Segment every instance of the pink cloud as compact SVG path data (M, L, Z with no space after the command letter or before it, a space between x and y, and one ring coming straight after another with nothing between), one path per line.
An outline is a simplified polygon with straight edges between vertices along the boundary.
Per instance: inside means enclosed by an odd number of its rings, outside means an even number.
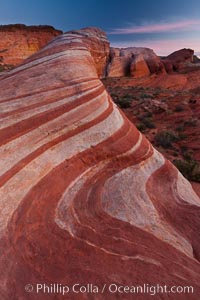
M182 48L189 48L195 50L195 52L200 52L200 40L195 39L191 39L187 38L189 39L179 39L175 40L171 39L163 40L154 40L156 41L150 40L145 40L129 42L115 42L111 43L112 48L113 47L123 48L132 47L144 47L153 49L156 54L159 55L168 55L173 52Z
M200 20L184 20L186 21L168 22L156 23L152 24L148 24L137 26L133 25L129 27L125 28L119 28L115 29L112 31L108 32L108 34L124 34L143 33L157 33L161 32L178 31L182 31L186 30L193 29L197 28L197 25L200 25Z

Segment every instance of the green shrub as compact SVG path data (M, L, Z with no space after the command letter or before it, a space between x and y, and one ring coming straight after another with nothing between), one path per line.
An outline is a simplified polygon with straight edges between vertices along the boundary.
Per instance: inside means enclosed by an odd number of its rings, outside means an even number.
M142 132L146 129L146 127L144 123L140 123L136 125L137 129Z
M115 103L121 108L125 108L124 109L131 107L131 102L133 102L129 100L124 98L120 98L116 100L115 99Z
M143 123L147 128L152 129L156 128L155 124L153 122L152 117L151 119L152 113L150 112L148 112L143 115L137 118L142 122L140 123Z
M143 121L143 122L146 127L150 129L152 129L156 128L156 126L151 119L148 118Z
M175 159L173 162L174 164L177 168L183 175L183 176L189 180L194 181L200 182L200 164L195 160L191 159L187 159L183 160Z
M147 98L152 98L152 95L144 93L142 93L141 92L140 97L144 99Z
M158 146L162 146L164 148L172 148L172 143L178 141L179 139L179 137L175 132L171 131L164 130L159 132L155 135L155 141Z

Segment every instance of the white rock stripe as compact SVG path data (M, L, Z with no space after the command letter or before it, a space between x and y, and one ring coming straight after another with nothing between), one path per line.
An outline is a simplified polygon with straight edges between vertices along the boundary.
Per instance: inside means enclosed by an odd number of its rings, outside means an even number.
M120 129L124 122L124 120L119 111L115 109L106 119L84 131L52 147L32 161L4 184L0 190L0 231L4 230L6 227L10 217L21 201L29 191L33 187L54 168L66 160L83 151L104 141Z
M102 193L102 203L106 212L114 217L140 228L146 229L154 235L170 244L186 254L192 256L192 248L190 243L185 239L170 225L162 220L159 215L147 193L146 186L148 180L153 174L153 173L164 165L165 161L163 157L155 148L153 155L146 160L142 160L139 164L124 169L107 180ZM115 190L112 189L112 186L116 186ZM126 181L126 185L122 183Z
M50 61L59 60L63 61L64 57L75 57L73 56L82 57L84 56L91 57L86 47L81 47L78 49L75 48L71 49L67 49L63 51L58 52L50 55L45 55L45 56L40 58L36 58L30 62L27 63L19 66L9 72L9 78L10 78L18 72L24 70L37 66L40 64L42 64L45 68L45 65L48 65Z
M85 89L99 87L103 85L96 79L94 80L89 81L82 83L77 83L72 86L70 86L59 88L54 89L56 90L51 90L51 94L49 91L42 92L38 94L29 96L22 97L18 99L10 100L9 101L0 103L0 116L4 113L12 112L13 111L17 109L23 108L27 108L31 105L36 104L40 104L42 101L47 100L54 99L54 101L60 100L58 99L58 93L60 99L68 97L68 94L72 94L76 88L79 88L83 93Z
M21 160L39 148L43 145L54 140L54 139L91 121L95 121L95 119L103 113L109 106L106 90L99 96L92 99L88 104L87 102L73 109L59 117L55 119L44 124L14 140L0 147L0 157L2 158L0 172L0 176L2 175L16 164ZM92 109L93 105L95 107ZM89 110L89 113L86 112ZM18 149L18 151L15 150Z
M62 195L57 205L56 211L55 214L55 221L60 228L67 230L71 233L70 225L72 224L69 222L70 218L67 212L67 209L71 206L76 195L81 189L86 181L96 175L110 163L111 159L110 158L99 162L98 164L89 168L84 172L82 173L73 181L71 183L66 189ZM140 132L138 140L129 150L122 154L117 155L114 159L127 156L134 153L140 146L142 141L142 135ZM61 213L59 212L63 212L64 210L64 218L63 218ZM88 226L91 230L96 231L92 227ZM78 221L78 216L77 219Z
M26 120L41 113L47 112L53 109L58 108L64 105L65 104L70 104L76 101L84 96L91 94L91 92L92 92L98 89L100 87L95 87L94 89L90 89L90 90L86 92L82 92L81 94L75 95L50 103L37 107L33 109L28 110L15 114L12 115L12 117L8 116L0 120L0 129L6 128L7 127L18 123L18 122Z

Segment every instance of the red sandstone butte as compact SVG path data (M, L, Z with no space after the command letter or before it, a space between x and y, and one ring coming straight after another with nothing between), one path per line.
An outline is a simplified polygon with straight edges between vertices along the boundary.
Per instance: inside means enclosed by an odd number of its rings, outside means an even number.
M58 35L62 33L62 31L54 29L52 26L41 25L39 26L28 26L21 24L13 24L11 25L0 25L0 64L5 65L11 65L15 66L31 55L36 52L48 43L52 39Z
M102 288L104 284L114 283L125 286L141 285L194 286L194 294L156 294L155 299L172 299L197 300L200 295L200 243L199 239L200 223L200 200L193 190L190 184L178 171L175 167L160 154L115 105L98 77L106 57L108 41L102 31L88 28L83 30L66 33L57 37L25 62L0 78L0 158L0 238L0 299L6 300L27 299L63 299L63 295L27 293L24 285L42 283L57 283L71 286L76 283L84 285L91 283ZM67 294L64 299L133 299L135 294L110 294L106 288L104 294ZM153 299L148 293L136 295L138 299Z
M110 60L107 65L107 77L119 77L132 75L130 76L134 77L143 77L149 75L150 73L154 74L165 74L166 72L163 63L160 58L156 55L152 49L140 47L131 47L127 48L110 48Z

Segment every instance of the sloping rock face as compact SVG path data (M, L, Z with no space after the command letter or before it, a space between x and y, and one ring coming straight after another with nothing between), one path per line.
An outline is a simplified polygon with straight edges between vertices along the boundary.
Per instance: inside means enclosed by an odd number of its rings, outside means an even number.
M185 49L178 50L172 53L164 59L162 61L164 65L167 72L170 73L174 71L180 70L184 65L188 63L192 63L193 61L194 50L183 48Z
M21 24L17 24L13 25L0 25L0 65L7 67L11 66L15 66L20 63L29 56L36 52L48 43L52 39L58 35L62 33L62 31L57 30L50 26L27 26Z
M111 47L110 50L110 59L108 62L107 66L107 70L106 75L109 77L116 77L129 76L130 74L130 65L132 58L130 57L121 56L121 52L120 49Z
M129 48L120 49L116 48L111 48L110 55L110 61L107 67L107 76L110 77L114 77L129 76L131 73L133 76L133 66L135 61L139 62L139 59L143 61L141 70L139 70L139 65L137 69L140 73L138 77L147 76L147 74L152 73L161 74L159 73L165 74L166 72L163 64L161 60L152 50L148 48L136 47L131 47ZM136 78L137 76L137 71L136 73ZM146 65L145 67L143 66Z
M150 73L150 71L146 63L142 54L137 54L139 55L135 55L130 65L130 76L133 77L139 77L148 76Z
M1 115L0 143L1 171L0 184L0 253L0 298L5 300L28 299L63 299L63 294L52 294L36 293L36 283L57 283L67 285L71 287L75 284L95 284L101 289L106 284L103 294L83 293L76 294L71 292L65 295L65 299L132 299L133 294L109 293L107 288L111 283L127 286L147 284L151 285L184 286L194 286L194 294L157 294L154 299L198 299L200 294L200 244L199 240L200 220L200 201L190 185L182 176L173 165L164 159L116 106L98 78L98 74L102 61L105 36L96 29L87 29L76 32L70 32L57 37L44 48L30 58L24 63L0 78L0 111ZM33 284L33 292L27 294L24 287L28 284ZM137 294L137 299L144 299L144 294ZM153 299L145 292L145 299Z

